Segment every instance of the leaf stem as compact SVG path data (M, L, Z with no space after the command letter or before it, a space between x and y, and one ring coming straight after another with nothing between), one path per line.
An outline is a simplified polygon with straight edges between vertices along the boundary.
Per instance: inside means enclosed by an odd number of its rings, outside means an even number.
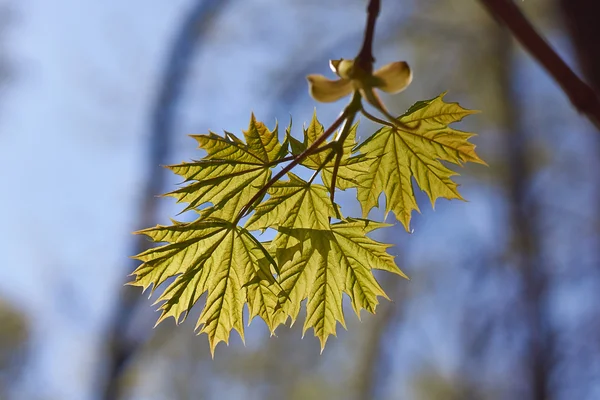
M282 157L284 158L274 160L268 163L267 166L274 166L284 162L292 161L295 157L296 156L288 156L286 157Z
M362 108L362 97L359 91L356 91L351 101L346 109L349 110L348 115L345 119L344 124L339 135L335 140L334 150L331 154L335 154L336 158L332 174L330 193L330 199L336 213L336 217L341 218L335 204L335 196L336 184L339 167L343 153L343 145L351 130L352 124L357 114Z
M331 157L334 152L332 152L327 154L325 159L318 167L314 172L308 182L310 185L322 170L326 164L330 161ZM332 141L321 147L315 151L315 153L325 151L323 150L331 149L335 149L336 142Z
M394 127L396 126L392 123L387 121L379 118L367 112L363 107L360 112L367 118L371 120L376 123L390 127Z
M343 153L343 144L347 137L350 132L352 124L357 113L355 112L349 115L346 119L340 135L336 140L336 144L334 152L336 157L332 174L331 183L330 196L331 202L337 213L337 210L335 207L335 196L336 184L339 167Z

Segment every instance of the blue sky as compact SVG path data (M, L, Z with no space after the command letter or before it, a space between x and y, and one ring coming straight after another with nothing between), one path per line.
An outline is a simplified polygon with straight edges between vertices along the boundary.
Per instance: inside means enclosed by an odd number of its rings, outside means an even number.
M114 1L64 0L57 2L26 0L16 4L17 23L11 28L8 46L17 74L3 96L0 142L3 186L17 195L1 197L0 204L9 235L0 243L2 292L25 310L34 329L35 356L26 376L26 393L45 392L50 398L81 399L89 395L91 380L96 372L98 337L126 270L137 203L140 199L148 137L148 118L167 46L190 1ZM268 76L282 65L272 57L285 59L304 43L298 26L313 16L305 6L291 18L279 18L290 12L288 3L273 7L268 1L239 4L217 21L206 48L194 64L197 75L190 82L174 135L176 148L172 162L199 156L193 153L195 142L185 135L225 129L236 133L246 128L252 109L260 119L271 111ZM349 16L362 17L362 9L350 7ZM310 105L304 115L295 116L299 122L312 112ZM271 26L265 25L268 6ZM173 211L165 210L163 224ZM270 29L276 29L280 34L271 36ZM336 33L345 35L347 27ZM157 166L156 173L165 172Z
M140 0L120 1L62 0L58 2L23 0L15 2L16 20L7 43L17 76L2 94L0 121L0 174L6 193L0 200L6 234L0 244L0 290L27 313L33 329L35 354L22 386L25 399L41 393L49 399L92 399L91 385L96 373L101 333L126 270L134 227L137 205L140 199L149 131L149 114L167 49L176 26L192 2L188 0ZM310 119L315 105L305 90L288 110L277 106L270 96L285 76L289 59L300 64L312 59L306 52L308 42L315 54L362 29L364 17L363 3L358 0L336 8L333 20L319 3L257 1L238 2L215 22L206 47L197 58L178 114L171 163L199 156L187 134L228 131L238 133L247 126L251 110L261 119L277 118L283 126L293 114L295 127ZM503 205L490 181L472 187L467 167L462 189L469 203L439 201L434 215L422 200L423 217L416 217L410 250L402 258L413 277L412 265L431 265L449 258L464 259L464 236L450 234L457 223L481 248L496 247L505 239L502 231L489 229L503 221ZM589 126L574 115L558 88L527 58L523 67L524 102L531 101L529 124L543 126L547 107L558 107L566 128L585 132ZM450 370L457 357L452 346L434 339L444 331L443 320L420 318L416 327L397 338L397 345L413 351L434 353L441 368ZM451 269L440 272L441 280L458 287L438 297L425 299L408 313L423 315L452 301L464 284ZM419 96L430 98L438 93L424 93L417 74L414 87L406 92L405 107ZM396 48L379 51L381 64L396 59L398 53L410 60L409 50ZM339 109L340 104L318 106L320 119L327 124ZM179 210L165 198L161 224ZM352 57L355 50L344 48L329 58ZM560 140L581 152L581 134L572 142ZM594 199L583 197L575 209L587 206ZM397 17L384 14L382 24ZM328 71L326 58L318 72ZM395 366L400 372L408 366L400 362ZM423 343L429 343L435 348L423 350ZM460 310L450 308L448 318ZM158 165L155 173L165 173ZM528 101L527 92L536 96ZM425 332L415 339L414 332Z

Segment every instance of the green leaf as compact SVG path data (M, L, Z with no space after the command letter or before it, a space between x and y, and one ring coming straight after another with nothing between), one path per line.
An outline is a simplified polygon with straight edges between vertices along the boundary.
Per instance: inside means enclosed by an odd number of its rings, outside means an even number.
M143 262L134 272L135 278L131 285L140 286L145 289L152 285L154 290L171 277L175 277L158 299L162 313L157 323L172 316L178 323L182 314L184 320L191 308L199 299L203 293L207 293L206 302L198 321L199 333L207 333L212 353L220 340L228 343L230 331L234 328L244 340L243 315L243 308L248 299L248 290L252 298L256 297L256 291L266 289L262 296L272 296L272 299L263 299L266 304L278 301L278 296L273 291L275 281L263 251L247 230L233 225L227 221L209 218L197 220L191 223L174 222L173 226L159 226L137 232L146 235L155 242L167 242L167 244L147 250L134 258ZM265 315L255 301L251 301L251 313Z
M199 147L207 151L207 155L203 160L168 166L172 171L184 178L188 185L166 195L176 198L178 202L184 202L189 204L183 211L195 209L206 203L211 203L213 207L203 211L203 215L227 219L234 217L249 200L267 183L271 176L271 170L275 161L287 153L287 142L282 146L278 140L278 130L276 126L272 132L261 122L257 122L253 114L249 127L244 133L247 145L234 135L229 133L222 137L211 132L207 135L197 135L191 136L198 141Z
M179 324L203 295L206 299L197 324L198 332L207 334L212 354L219 341L228 343L231 330L236 330L244 340L244 308L247 303L250 322L257 316L265 321L271 333L289 318L294 324L299 314L302 302L306 300L307 315L303 331L313 328L323 348L329 335L335 335L338 322L345 326L342 304L343 294L348 296L358 318L362 309L374 313L380 297L388 298L372 273L375 268L404 276L386 250L391 246L370 239L367 235L372 231L389 225L362 219L344 218L329 194L335 162L340 161L335 187L343 190L356 186L365 217L377 203L381 191L386 194L387 212L392 211L408 230L412 210L418 210L411 182L412 177L434 202L438 197L461 198L451 177L455 174L442 161L461 165L466 162L484 163L475 153L475 146L467 141L473 135L447 126L474 112L461 108L458 104L442 102L442 96L417 103L398 119L404 128L383 127L358 147L356 143L356 125L340 131L346 136L342 144L331 140L323 151L311 154L301 164L320 173L324 185L308 182L288 171L288 181L279 181L265 188L271 177L271 169L283 162L290 162L288 146L295 157L305 151L324 131L315 114L301 142L291 137L291 120L282 145L278 140L277 125L272 132L253 115L243 140L228 132L223 137L213 133L193 136L207 153L203 160L170 166L173 171L184 178L186 185L170 194L200 215L196 221L185 223L174 221L172 226L159 226L138 232L161 244L136 256L142 263L134 272L132 285L155 289L164 284L166 288L157 300L162 313L156 324L172 316ZM248 231L269 229L279 231L272 242L261 242ZM240 210L245 207L252 213L244 227L237 226ZM260 192L270 196L249 203ZM331 217L339 218L341 222L330 224Z
M388 298L372 274L373 269L385 270L405 277L395 264L393 258L385 251L390 245L383 244L368 238L366 234L376 229L390 225L361 219L349 219L332 225L326 229L314 229L279 227L279 233L272 245L276 248L284 250L278 254L281 271L279 281L285 292L289 294L289 299L282 307L284 313L290 317L293 323L297 318L302 300L307 299L307 315L304 325L303 332L313 327L315 335L320 341L322 350L330 334L336 335L336 326L338 322L345 327L344 316L342 310L342 296L345 292L350 298L354 309L359 317L361 308L373 313L378 303L378 295ZM295 246L288 246L290 237L294 239Z
M281 312L281 303L285 300L286 296L281 287L278 283L265 280L256 275L255 279L247 284L247 292L249 315L249 320L252 321L254 317L258 316L265 322L271 333L273 335L276 327L284 323L286 318L285 314ZM265 271L269 269L271 265L270 261L265 258L258 259L260 266L259 271ZM270 243L266 242L262 244L269 248Z
M455 130L448 125L476 112L462 108L456 103L444 103L443 94L433 99L416 103L405 114L397 119L409 129L400 129L396 127L383 127L354 149L374 160L368 167L368 173L359 175L358 198L362 207L363 217L366 217L372 208L378 206L379 195L384 192L386 196L386 213L393 211L397 219L409 230L412 210L419 210L413 191L412 177L414 177L419 187L428 194L433 207L437 198L462 199L457 189L458 185L450 178L456 174L440 161L445 161L462 166L466 162L485 164L475 153L475 145L467 141L475 134Z
M250 230L265 229L270 227L275 228L280 226L298 228L315 228L320 229L329 227L329 217L335 217L335 212L330 200L327 189L322 185L308 183L292 173L288 173L290 180L276 182L269 190L270 199L256 207L255 212L246 224L246 228Z
M342 146L343 151L336 181L336 187L342 190L359 186L359 176L368 172L368 168L373 160L364 155L351 156L352 151L356 144L356 134L358 123L351 127L348 135ZM335 157L330 156L333 150L328 149L308 157L300 164L311 169L316 170L322 167L321 173L322 181L328 189L331 188L331 182L335 161ZM318 120L315 112L308 128L304 130L304 141L301 142L290 136L289 139L293 155L298 155L308 148L324 131L323 125Z

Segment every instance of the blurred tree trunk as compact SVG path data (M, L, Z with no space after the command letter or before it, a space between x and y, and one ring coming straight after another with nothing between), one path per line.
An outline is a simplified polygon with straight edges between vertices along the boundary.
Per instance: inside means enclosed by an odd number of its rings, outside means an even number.
M547 278L545 269L541 262L541 242L537 228L536 202L530 186L532 171L529 163L531 144L522 126L522 115L513 77L515 58L512 38L506 30L498 31L494 45L497 51L496 58L499 68L500 104L504 105L504 129L508 169L507 184L511 230L513 243L511 258L514 262L514 266L521 277L521 298L517 301L521 302L520 317L525 329L524 363L526 370L529 393L532 400L547 400L551 398L550 385L550 377L553 350L552 337L549 330L545 301L545 293Z
M158 205L156 196L163 192L165 177L160 165L168 164L171 147L171 139L175 113L194 57L199 51L208 31L209 21L221 10L226 7L228 1L218 0L194 1L184 16L168 52L156 100L150 115L151 135L148 143L149 147L146 169L146 184L142 192L138 218L136 228L146 228L157 224ZM142 297L138 288L123 286L113 316L108 328L106 352L106 368L100 381L100 390L103 399L114 400L123 397L122 378L131 360L140 349L148 337L133 337L130 324L135 314L139 301ZM138 254L148 248L150 243L145 237L139 235L134 238L132 254Z
M595 91L600 93L600 24L598 20L600 16L600 0L558 0L562 17L571 37L571 41L575 49L581 69ZM600 310L596 309L590 319L586 329L593 334L586 334L589 341L599 343L600 333L600 317ZM597 247L595 274L591 278L598 279L600 272L600 243ZM591 346L592 351L588 351L588 357L593 358L597 356L597 346ZM600 159L600 139L597 143L597 163ZM596 183L596 196L599 196L600 185ZM597 216L600 209L597 209Z

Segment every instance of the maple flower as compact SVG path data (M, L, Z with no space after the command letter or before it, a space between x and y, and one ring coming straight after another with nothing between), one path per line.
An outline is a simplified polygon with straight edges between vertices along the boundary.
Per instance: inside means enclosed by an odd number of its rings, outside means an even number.
M320 102L334 102L356 91L372 105L387 116L390 117L374 89L376 88L391 94L398 93L405 89L412 82L412 72L408 64L404 61L392 62L382 67L373 73L369 73L356 64L354 60L338 59L340 60L330 60L330 68L340 79L331 80L321 75L310 75L306 78L309 82L309 93L316 100Z

